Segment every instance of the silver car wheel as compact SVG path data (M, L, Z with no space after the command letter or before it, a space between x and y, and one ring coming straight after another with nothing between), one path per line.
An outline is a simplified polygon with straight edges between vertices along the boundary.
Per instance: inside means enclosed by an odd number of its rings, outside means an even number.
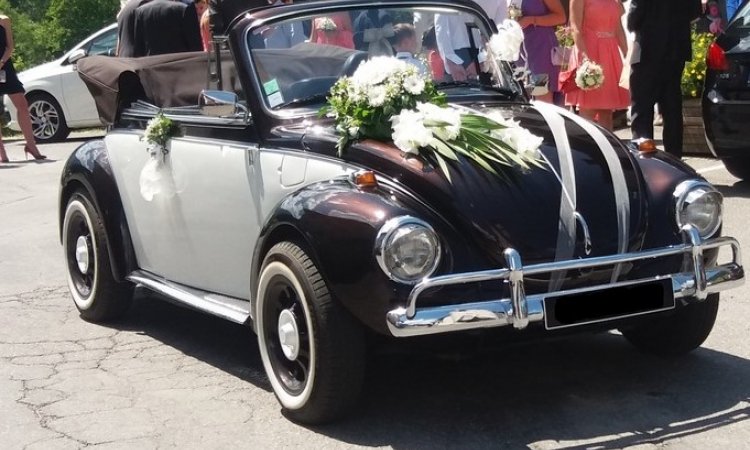
M33 135L39 140L50 140L56 135L60 127L60 113L57 106L45 99L36 99L29 106L29 111L31 118Z

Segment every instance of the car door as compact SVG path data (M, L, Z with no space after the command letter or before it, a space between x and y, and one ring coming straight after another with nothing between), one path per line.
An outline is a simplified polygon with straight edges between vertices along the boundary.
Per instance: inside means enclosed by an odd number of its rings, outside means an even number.
M68 66L68 70L62 71L61 82L67 124L72 127L77 127L90 125L94 126L100 123L99 116L92 96L87 88L77 73L75 63L66 62L62 63ZM80 47L85 51L86 56L97 55L114 55L117 41L117 29L113 28L95 37Z
M250 299L250 270L254 244L260 231L262 219L257 213L259 175L257 167L258 144L248 141L198 138L191 135L190 127L186 127L185 136L172 139L167 163L159 171L174 184L174 191L159 192L151 198L144 196L142 178L151 157L138 134L126 131L110 133L106 139L108 150L122 198L139 267L171 281L203 290L243 299Z

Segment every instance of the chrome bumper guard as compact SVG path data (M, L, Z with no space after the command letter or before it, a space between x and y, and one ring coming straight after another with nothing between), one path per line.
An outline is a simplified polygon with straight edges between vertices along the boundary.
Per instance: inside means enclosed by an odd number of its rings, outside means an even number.
M400 307L387 313L386 320L390 333L398 338L513 325L514 329L524 329L532 322L544 322L544 298L578 294L670 279L675 299L684 298L704 301L708 294L740 286L744 281L744 271L741 261L741 252L737 240L729 237L721 237L703 241L695 228L688 225L682 229L684 244L629 253L599 257L537 264L524 267L520 255L516 250L509 248L504 251L507 268L426 278L417 284L410 293L406 308ZM686 255L690 257L692 271L680 273L660 275L650 278L605 284L527 296L524 290L524 276L529 276L627 263L677 255ZM494 280L509 284L510 298L434 307L417 308L417 302L421 294L428 289ZM731 245L732 262L709 268L705 267L703 255L704 251Z

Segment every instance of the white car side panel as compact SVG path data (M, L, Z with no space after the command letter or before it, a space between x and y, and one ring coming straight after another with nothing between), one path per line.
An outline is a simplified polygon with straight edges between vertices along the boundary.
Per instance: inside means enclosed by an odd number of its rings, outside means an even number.
M63 95L64 103L63 110L69 126L74 127L84 126L88 124L101 124L93 97L79 75L74 65L68 65L69 70L61 75L61 86L64 86Z
M251 299L250 280L253 253L261 228L282 199L307 184L335 177L349 172L343 164L327 160L314 160L289 152L259 151L248 144L183 138L174 139L171 144L171 172L178 191L173 197L156 196L150 203L141 196L139 179L141 171L150 158L139 134L128 132L112 132L105 139L131 233L139 267L181 284L242 299ZM293 186L282 186L282 179L304 180Z

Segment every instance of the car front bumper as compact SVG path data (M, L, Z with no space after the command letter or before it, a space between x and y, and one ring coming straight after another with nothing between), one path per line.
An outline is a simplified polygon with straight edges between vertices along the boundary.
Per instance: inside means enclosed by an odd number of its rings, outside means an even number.
M739 244L735 239L726 236L703 241L695 229L689 225L683 228L684 244L609 256L537 264L524 267L517 250L507 249L504 253L508 268L441 276L423 280L414 287L409 296L406 307L399 307L387 313L386 320L389 330L394 337L405 337L507 326L511 325L516 329L523 329L533 322L545 322L545 299L604 291L616 288L643 285L649 283L670 281L674 300L699 301L705 300L707 295L741 285L745 281ZM559 273L571 270L582 270L611 265L630 263L683 254L689 258L691 270L684 272L659 275L644 279L617 282L527 296L524 289L524 276ZM488 281L496 281L508 284L509 298L470 303L418 308L417 303L420 295L430 289ZM705 268L704 251L729 246L732 251L732 261L715 267ZM608 317L595 322L613 320L665 310L654 309L648 311ZM586 322L575 325L585 325L593 322Z

